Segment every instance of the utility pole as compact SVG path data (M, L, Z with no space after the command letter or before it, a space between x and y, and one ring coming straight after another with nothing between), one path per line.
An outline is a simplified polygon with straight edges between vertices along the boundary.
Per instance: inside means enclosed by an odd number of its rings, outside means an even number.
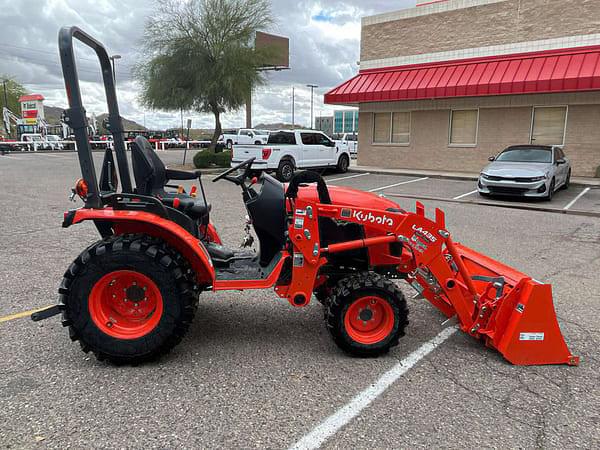
M112 63L113 79L113 81L116 89L116 60L121 59L121 55L117 54L116 54L109 57Z
M305 85L310 88L311 92L311 103L310 122L310 129L312 129L314 128L313 123L313 99L314 89L319 87L317 86L319 85L310 84Z
M292 86L292 125L292 129L296 128L295 127L295 88L296 87Z
M4 99L4 107L8 108L8 104L7 89L6 84L8 80L4 79L3 81Z

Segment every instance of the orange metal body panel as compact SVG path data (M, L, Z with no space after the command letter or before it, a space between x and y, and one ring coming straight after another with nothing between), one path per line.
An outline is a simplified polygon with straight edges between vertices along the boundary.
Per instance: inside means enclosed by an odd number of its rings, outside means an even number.
M160 217L154 214L141 211L113 210L112 208L96 209L81 209L76 210L72 223L75 224L87 220L97 220L112 223L115 234L136 233L143 233L162 239L176 249L189 261L197 275L198 283L212 286L215 278L215 272L209 256L202 243L187 231L172 221Z

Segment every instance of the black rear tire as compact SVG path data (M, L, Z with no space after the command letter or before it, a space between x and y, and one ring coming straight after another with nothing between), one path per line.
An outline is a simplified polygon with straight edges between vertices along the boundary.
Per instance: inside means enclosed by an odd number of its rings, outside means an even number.
M289 182L292 178L294 174L295 169L293 161L289 159L284 159L280 161L276 174L277 179L282 182Z
M375 357L388 352L391 347L397 346L400 338L405 335L405 329L408 324L408 309L406 299L398 287L391 281L373 272L364 272L340 280L326 303L325 319L326 325L334 341L340 349L354 356L367 357ZM355 337L356 333L347 327L346 315L355 302L359 302L366 298L372 298L383 304L393 320L390 330L378 340L371 342L362 342ZM376 316L373 312L370 318L360 319L365 321L375 320Z
M226 147L228 150L232 150L233 146L233 141L229 140L226 143Z
M337 165L337 171L340 173L346 173L350 164L348 156L349 155L343 154L339 157Z
M59 290L59 306L63 313L63 326L68 326L71 339L79 342L84 352L92 351L98 360L108 360L116 364L137 364L153 360L167 353L183 339L197 311L198 291L194 281L194 275L184 258L162 241L145 235L123 235L110 237L97 242L85 250L71 265L66 272ZM94 287L104 276L117 271L127 271L137 273L150 279L160 291L162 307L162 312L159 320L155 327L142 336L134 339L114 337L101 330L92 317L90 309L91 294Z

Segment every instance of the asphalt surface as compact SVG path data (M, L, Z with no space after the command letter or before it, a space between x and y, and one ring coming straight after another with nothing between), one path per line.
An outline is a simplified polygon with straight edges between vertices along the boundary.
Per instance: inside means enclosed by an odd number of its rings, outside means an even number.
M374 360L347 357L336 348L323 325L321 305L315 302L303 309L294 309L270 291L202 293L199 311L188 335L172 353L158 362L137 367L116 367L96 360L71 342L56 317L36 324L25 318L2 321L6 316L55 303L58 284L66 267L85 247L99 238L90 223L61 229L63 211L72 206L67 197L80 172L74 154L28 155L0 156L0 286L0 446L4 448L181 448L285 448L293 445L387 371L444 329L444 317L423 300L410 300L411 320L406 336L389 355ZM597 218L469 204L424 201L430 215L435 207L444 208L452 238L553 285L555 306L564 336L572 352L582 358L581 366L513 367L501 355L460 332L455 334L410 369L363 411L324 443L325 448L600 448L599 331L600 289L600 224ZM390 194L453 198L475 190L472 182L379 175L359 176L328 174L329 183ZM244 212L239 189L226 181L211 183L208 175L204 184L213 209L211 218L227 244L238 247L242 237ZM571 207L600 212L600 192L592 189ZM558 213L584 188L575 186L557 194L551 205ZM160 154L167 163L179 163L183 152L169 151ZM395 198L403 208L414 211L414 199ZM401 283L401 288L412 297L412 290ZM477 193L462 199L478 200Z

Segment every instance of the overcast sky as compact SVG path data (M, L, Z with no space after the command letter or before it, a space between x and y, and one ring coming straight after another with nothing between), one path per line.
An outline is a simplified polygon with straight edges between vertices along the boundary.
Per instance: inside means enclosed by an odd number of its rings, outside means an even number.
M178 127L179 115L157 111L144 111L137 102L138 89L130 74L136 60L136 49L142 34L146 16L153 14L153 0L0 0L0 74L15 78L33 93L45 95L47 105L66 107L66 99L57 50L57 34L60 26L76 24L103 42L110 53L124 56L117 63L117 84L121 115L152 128ZM291 89L295 85L296 97L296 123L307 125L310 121L310 94L306 84L311 83L321 86L315 93L315 115L329 115L333 108L323 104L323 93L354 75L358 69L361 17L400 9L415 5L415 0L272 0L272 11L277 23L269 32L290 37L290 70L268 74L269 83L255 92L253 110L254 123L291 122ZM87 112L98 114L106 111L98 68L94 55L82 47L78 53L82 91ZM244 125L244 111L224 115L223 121L225 127L240 127ZM195 127L213 127L213 116L189 113Z

